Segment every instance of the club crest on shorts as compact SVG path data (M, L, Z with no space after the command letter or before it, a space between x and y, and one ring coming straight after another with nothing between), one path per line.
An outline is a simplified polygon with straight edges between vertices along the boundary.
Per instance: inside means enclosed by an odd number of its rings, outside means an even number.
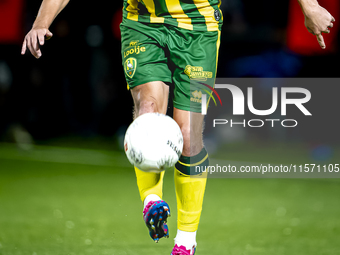
M125 61L124 66L124 70L126 74L129 78L132 78L134 76L137 66L137 59L133 58L129 58Z

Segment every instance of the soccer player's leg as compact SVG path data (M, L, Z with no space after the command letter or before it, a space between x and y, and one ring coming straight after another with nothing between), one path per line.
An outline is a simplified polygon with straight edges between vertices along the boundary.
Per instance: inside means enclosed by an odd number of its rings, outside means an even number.
M128 87L131 91L134 103L134 118L146 113L157 112L165 114L167 109L169 90L167 83L171 83L171 71L168 69L167 62L163 47L161 46L162 30L162 26L154 27L150 27L138 22L133 21L123 20L121 25L122 43L122 62ZM145 223L149 230L149 234L154 241L158 242L159 238L168 236L169 234L166 222L167 218L170 213L168 204L162 200L162 190L164 173L147 173L135 168L137 183L141 199L144 204L143 217Z
M199 113L191 112L174 108L174 118L179 125L182 131L184 142L183 153L175 167L175 184L178 216L177 223L178 230L175 240L175 250L184 247L185 250L189 250L193 254L197 244L196 241L196 233L198 228L203 202L206 184L206 173L196 173L192 170L197 166L200 167L209 165L208 155L203 145L202 133L203 129L203 115Z
M207 173L196 172L196 169L202 169L209 165L208 154L203 145L203 140L202 136L203 130L204 117L201 113L202 94L206 93L208 86L213 87L216 75L217 60L220 41L220 31L205 32L193 31L186 31L179 28L171 28L177 32L172 34L171 39L176 42L170 45L170 58L173 64L173 78L175 86L174 91L174 118L179 125L182 131L184 142L183 153L175 167L175 184L176 192L178 217L177 222L178 228L172 255L187 254L193 255L196 248L196 232L198 227L201 214L207 178ZM190 45L190 47L183 47L183 45Z
M168 227L166 223L168 216L170 216L170 210L168 204L162 200L162 192L164 172L158 173L144 172L135 167L135 171L137 179L137 183L141 199L144 203L143 218L149 230L150 237L156 242L158 242L160 238L169 236ZM151 82L134 87L131 91L134 103L134 118L146 113L158 112L159 113L166 114L167 106L168 102L169 88L165 83L158 81Z

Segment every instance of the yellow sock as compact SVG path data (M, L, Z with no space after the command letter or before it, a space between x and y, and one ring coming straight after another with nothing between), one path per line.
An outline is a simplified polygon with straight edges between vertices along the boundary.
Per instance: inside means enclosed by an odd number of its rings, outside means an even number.
M137 179L137 183L140 195L142 201L143 203L145 199L149 194L154 194L162 198L162 191L163 183L164 171L160 173L144 172L135 167L135 171Z
M202 209L204 194L206 186L207 177L207 173L200 173L195 172L195 166L208 166L209 164L208 156L207 151L203 148L201 152L197 156L189 157L181 156L175 167L175 183L177 203L177 212L178 210L177 221L178 229L182 231L193 232L198 229L199 222Z

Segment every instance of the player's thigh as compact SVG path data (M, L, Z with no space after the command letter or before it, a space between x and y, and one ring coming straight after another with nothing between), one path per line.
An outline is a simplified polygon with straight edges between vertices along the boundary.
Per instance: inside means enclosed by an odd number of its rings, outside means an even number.
M218 31L204 32L179 30L171 39L178 43L173 43L175 46L170 49L170 59L173 65L173 82L175 86L174 89L174 107L183 110L194 112L201 112L202 95L207 93L207 98L209 98L211 93L211 86L213 89L216 75L218 54L220 42L220 32Z
M164 26L160 24L144 24L134 21L123 20L121 25L122 45L122 62L124 69L126 81L131 92L135 105L134 118L144 113L151 112L155 112L166 113L169 90L167 84L171 83L171 72L167 64L168 61L164 49L165 39L164 41L166 31Z
M216 74L218 54L220 43L220 31L209 32L187 31L175 27L176 32L170 39L178 43L173 43L174 47L170 47L170 59L173 65L173 82L175 86L174 91L174 118L181 128L184 140L183 156L193 156L199 153L203 147L203 141L202 137L204 121L204 117L201 113L202 95L206 93L208 101L211 94L210 88L214 86Z
M139 22L124 20L121 25L121 42L122 44L121 51L125 77L129 88L133 88L142 84L155 81L161 81L167 83L171 83L171 72L167 64L168 60L164 50L164 27L160 24L151 24L147 25Z
M200 113L183 110L174 107L173 117L174 119L180 127L182 132L184 142L182 155L187 156L193 156L198 154L202 150L203 146L203 135L202 137L204 122L204 116Z
M135 108L134 111L134 118L141 115L145 113L153 112L157 112L165 114L167 109L169 92L169 86L163 82L159 81L154 81L136 86L130 90L133 98Z

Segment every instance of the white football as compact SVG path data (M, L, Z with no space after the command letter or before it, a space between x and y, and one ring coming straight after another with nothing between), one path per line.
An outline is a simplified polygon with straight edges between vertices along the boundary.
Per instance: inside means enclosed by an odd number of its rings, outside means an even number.
M138 117L131 123L126 132L124 142L124 146L125 152L129 161L140 170L148 172L160 172L175 165L181 155L183 147L183 137L179 126L171 117L158 113L147 113Z

